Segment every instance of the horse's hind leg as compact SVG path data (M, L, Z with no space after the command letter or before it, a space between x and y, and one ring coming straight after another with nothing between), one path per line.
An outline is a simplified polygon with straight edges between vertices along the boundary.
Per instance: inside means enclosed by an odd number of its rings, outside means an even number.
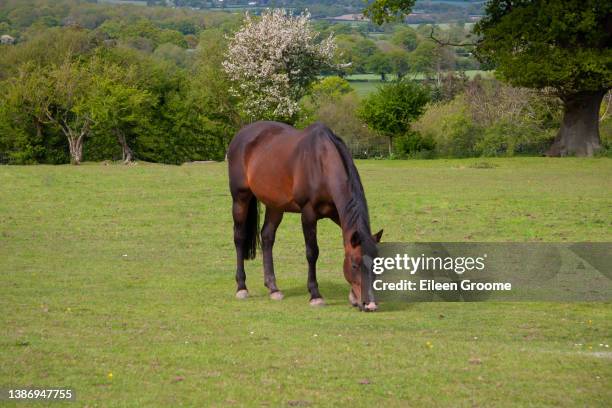
M313 306L321 306L325 304L318 288L318 283L316 277L316 264L319 253L316 234L317 234L317 217L313 210L309 208L304 208L302 214L302 226L306 247L306 255L308 263L308 280L307 284L311 297L310 304Z
M244 267L245 249L245 242L247 239L247 222L250 200L255 198L250 191L242 191L233 194L233 204L232 211L234 222L234 240L237 258L236 279L237 286L236 297L240 299L245 299L248 295L248 291L246 285L246 275Z
M264 285L270 290L270 298L276 300L281 300L283 296L282 292L277 288L273 262L273 254L272 254L276 231L283 218L283 212L280 210L276 210L266 207L265 218L261 233L261 242L263 254L264 274Z

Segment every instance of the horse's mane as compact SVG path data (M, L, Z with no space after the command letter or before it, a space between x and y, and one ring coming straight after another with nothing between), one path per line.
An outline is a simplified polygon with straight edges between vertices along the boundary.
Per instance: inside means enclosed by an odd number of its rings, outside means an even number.
M348 148L342 139L336 135L326 126L322 124L317 124L322 133L333 143L341 158L348 177L348 184L351 197L345 206L344 210L347 222L350 226L354 226L360 234L362 239L362 245L370 246L375 244L371 237L371 231L369 215L367 203L362 183L358 172Z

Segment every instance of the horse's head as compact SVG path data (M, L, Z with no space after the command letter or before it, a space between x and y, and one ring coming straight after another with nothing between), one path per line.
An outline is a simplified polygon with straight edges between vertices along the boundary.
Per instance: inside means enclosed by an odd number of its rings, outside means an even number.
M373 311L377 309L371 284L373 276L373 260L377 255L376 244L382 239L383 229L374 235L364 234L356 230L351 235L349 241L345 243L344 275L346 279L351 285L351 290L349 294L349 300L353 306L358 306L361 310L368 311Z

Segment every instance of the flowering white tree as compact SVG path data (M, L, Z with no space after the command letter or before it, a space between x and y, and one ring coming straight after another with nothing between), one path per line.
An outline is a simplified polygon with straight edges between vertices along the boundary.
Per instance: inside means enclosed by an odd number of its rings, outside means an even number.
M309 24L310 13L304 13L293 17L284 8L265 11L259 21L254 21L247 13L245 23L231 40L223 67L233 83L231 91L240 98L241 109L251 120L266 119L292 120L299 109L299 101L308 91L309 87L323 68L334 66L333 57L336 46L331 36L321 42L317 42L317 34Z

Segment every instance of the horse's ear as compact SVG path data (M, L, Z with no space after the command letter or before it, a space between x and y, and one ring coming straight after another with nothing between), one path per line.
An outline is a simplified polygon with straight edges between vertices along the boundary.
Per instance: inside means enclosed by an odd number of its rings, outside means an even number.
M382 228L381 230L372 236L372 237L376 243L380 243L383 233L384 230Z
M351 246L354 248L360 245L361 245L361 238L358 231L354 231L350 239Z

